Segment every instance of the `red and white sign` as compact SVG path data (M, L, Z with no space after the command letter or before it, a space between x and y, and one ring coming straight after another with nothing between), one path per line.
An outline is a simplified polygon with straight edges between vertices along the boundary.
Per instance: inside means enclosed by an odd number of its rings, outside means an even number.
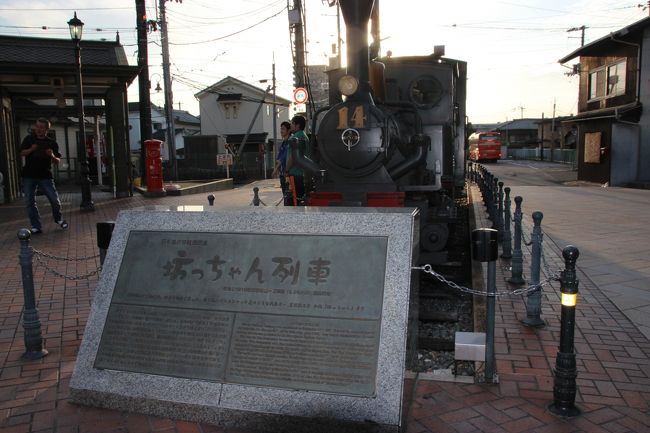
M306 89L301 87L295 89L293 95L295 104L302 104L306 102L308 98L308 93Z

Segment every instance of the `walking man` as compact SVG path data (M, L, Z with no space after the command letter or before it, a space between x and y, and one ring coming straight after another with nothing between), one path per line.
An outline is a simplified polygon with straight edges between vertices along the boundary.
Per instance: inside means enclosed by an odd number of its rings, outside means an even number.
M31 234L37 234L42 233L42 227L40 217L35 198L35 193L37 186L50 202L54 221L64 230L68 228L68 223L62 219L60 200L54 182L52 172L52 163L58 164L60 156L58 144L47 136L50 125L49 119L39 118L35 124L35 135L31 134L24 139L20 148L20 155L25 158L25 164L22 170L22 182L27 210L31 225Z

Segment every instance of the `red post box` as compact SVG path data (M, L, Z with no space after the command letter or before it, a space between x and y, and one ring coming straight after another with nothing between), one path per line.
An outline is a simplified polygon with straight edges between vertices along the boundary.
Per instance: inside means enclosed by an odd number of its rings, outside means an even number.
M153 139L145 140L146 158L146 169L147 191L146 195L153 196L165 195L165 191L163 187L162 159L161 154L161 146L163 142L161 140Z

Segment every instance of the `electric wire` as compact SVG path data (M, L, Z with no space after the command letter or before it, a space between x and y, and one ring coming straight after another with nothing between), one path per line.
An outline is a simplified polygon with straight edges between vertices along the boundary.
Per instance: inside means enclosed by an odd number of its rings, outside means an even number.
M279 4L284 2L286 0L278 0L274 2L263 6L257 9L230 16L220 17L195 16L187 14L174 10L168 10L167 12L175 16L195 19L201 21L210 21L212 24L215 21L224 21L231 20L235 18L247 17L248 20L252 14L253 15L258 13L267 9L270 9ZM189 22L193 21L187 20Z
M169 45L184 46L191 45L195 45L213 42L225 39L244 32L258 26L263 23L277 16L287 9L283 7L282 9L274 14L263 19L249 26L242 29L223 36L206 40L182 43L177 43L169 42Z

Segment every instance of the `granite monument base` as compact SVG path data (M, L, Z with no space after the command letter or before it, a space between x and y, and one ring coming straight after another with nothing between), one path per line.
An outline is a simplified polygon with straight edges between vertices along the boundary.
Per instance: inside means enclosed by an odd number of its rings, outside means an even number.
M83 404L260 431L398 431L403 422L403 394L412 275L418 224L417 209L310 208L258 208L237 212L198 207L148 207L119 214L70 384L72 402Z

